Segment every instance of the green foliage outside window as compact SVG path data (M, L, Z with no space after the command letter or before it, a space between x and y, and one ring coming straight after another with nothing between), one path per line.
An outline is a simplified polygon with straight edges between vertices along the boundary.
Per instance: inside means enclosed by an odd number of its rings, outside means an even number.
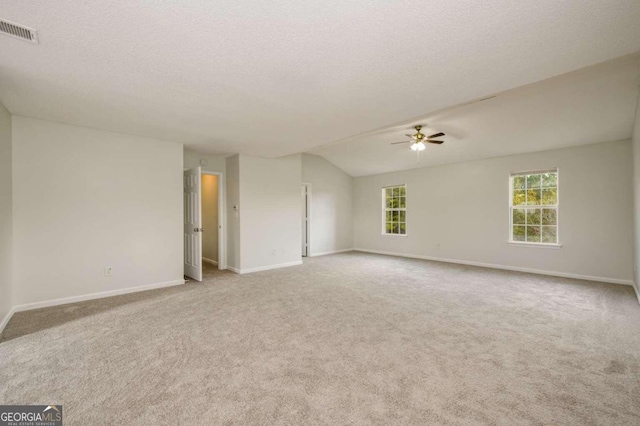
M384 230L385 234L400 235L406 235L406 188L403 184L402 186L383 188L384 196L384 203L385 209L384 213L385 225Z
M511 181L512 186L511 213L512 241L539 243L557 243L558 177L556 172L546 172L512 176Z

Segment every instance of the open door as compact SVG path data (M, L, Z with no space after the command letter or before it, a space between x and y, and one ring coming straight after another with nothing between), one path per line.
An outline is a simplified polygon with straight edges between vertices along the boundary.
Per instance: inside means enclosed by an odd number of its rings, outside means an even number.
M184 275L198 281L202 281L202 236L201 193L201 170L199 166L198 168L184 171Z

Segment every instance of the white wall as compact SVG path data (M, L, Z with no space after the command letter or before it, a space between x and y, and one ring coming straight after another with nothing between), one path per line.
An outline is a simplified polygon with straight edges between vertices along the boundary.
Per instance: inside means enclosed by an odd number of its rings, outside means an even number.
M11 116L7 110L0 103L0 334L8 320L8 315L13 305L12 300L12 192L12 146L11 123Z
M636 294L640 300L640 95L636 109L635 123L632 138L633 177L633 182L634 204L633 211L635 228L634 239L634 285L636 290Z
M358 178L354 179L354 223L356 248L410 255L417 255L603 278L628 282L632 279L633 263L632 166L630 140L440 166ZM559 220L560 249L515 246L506 244L509 234L509 174L513 172L548 169L559 166L560 195ZM407 183L408 201L408 235L404 237L381 236L381 186Z
M15 304L19 305L104 292L112 292L146 285L179 283L183 281L182 192L183 148L180 144L13 116L14 274ZM113 266L113 277L104 277L104 266Z
M309 154L302 154L302 182L311 184L310 256L319 255L353 248L353 231L352 198L353 178L349 175L322 157Z
M235 155L226 159L226 186L227 190L226 195L227 239L227 264L228 268L236 272L240 272L242 266L240 248L240 237L241 233L240 226L240 212L234 210L234 206L240 205L240 155Z
M240 214L241 268L243 272L272 267L301 263L301 155L294 155L276 159L269 159L240 155Z
M211 261L218 262L218 188L219 180L217 175L212 175L202 174L201 179L202 183L201 187L202 193L202 227L204 228L202 244L202 257Z
M197 152L185 149L184 150L184 169L192 169L200 167L202 171L225 173L226 169L226 157L219 155L213 155L201 154ZM206 162L205 166L201 165L201 160Z

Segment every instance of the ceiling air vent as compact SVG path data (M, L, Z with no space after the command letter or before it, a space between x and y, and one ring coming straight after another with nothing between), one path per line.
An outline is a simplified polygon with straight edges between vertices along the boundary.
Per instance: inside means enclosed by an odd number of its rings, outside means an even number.
M34 43L38 43L37 33L36 30L16 24L6 20L0 19L0 34L7 35L12 37L17 38Z

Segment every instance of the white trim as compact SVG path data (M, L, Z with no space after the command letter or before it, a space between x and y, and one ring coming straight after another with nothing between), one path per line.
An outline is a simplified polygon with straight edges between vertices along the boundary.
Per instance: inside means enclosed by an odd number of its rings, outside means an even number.
M6 326L9 322L13 315L16 311L15 307L12 307L2 320L0 323L0 338Z
M310 257L317 257L322 256L335 254L353 251L355 249L351 248L346 248L348 249L342 249L317 253L310 254L309 258Z
M204 257L202 257L202 261L213 265L218 265L218 262L214 260L209 259Z
M228 266L228 269L236 273L241 274L245 274L263 271L288 267L294 266L298 266L303 264L302 260L297 261L279 264L270 265L259 267L244 269L239 269Z
M488 268L505 270L528 273L551 276L584 280L608 283L624 285L633 285L633 281L614 278L590 276L577 274L543 270L510 266L471 261L460 260L456 259L441 258L429 256L406 254L383 251L355 248L354 251L377 254L433 261L458 264Z
M391 186L383 186L381 189L381 205L382 209L381 220L381 236L397 236L406 237L408 233L408 213L407 208L408 192L407 183L400 184ZM405 234L395 234L386 232L386 223L387 225L386 217L387 211L405 212L405 222L397 222L400 223L405 223ZM386 189L400 188L398 187L404 187L405 191L405 208L386 208Z
M97 299L121 295L138 292L156 289L184 284L186 280L182 279L180 280L176 280L128 288L76 296L31 303L14 306L13 311L17 312L48 307L68 304Z
M522 244L546 246L559 246L553 248L559 248L563 245L560 244L560 172L558 167L547 170L515 172L510 173L509 178L509 207L508 211L509 217L508 221L509 225L508 238L508 244ZM555 208L556 212L556 243L542 243L522 241L517 241L513 240L513 227L520 224L513 224L513 209L543 209L546 208ZM517 176L525 176L533 174L542 174L544 173L556 173L556 198L556 204L547 206L541 205L523 205L513 206L513 178ZM544 189L542 185L540 189ZM541 224L540 226L545 226Z
M639 303L640 305L640 292L637 287L637 284L632 282L632 286L634 290L634 294L635 293Z
M526 247L541 248L545 248L558 249L562 248L562 244L544 243L527 242L517 241L507 241L506 243L510 245L517 246Z
M312 221L312 183L303 182L300 184L306 188L306 200L307 204L306 219L307 220L306 227L306 256L301 257L311 257L311 227Z
M229 265L227 265L227 269L235 273L240 274L241 274L241 270L237 268L233 267Z

